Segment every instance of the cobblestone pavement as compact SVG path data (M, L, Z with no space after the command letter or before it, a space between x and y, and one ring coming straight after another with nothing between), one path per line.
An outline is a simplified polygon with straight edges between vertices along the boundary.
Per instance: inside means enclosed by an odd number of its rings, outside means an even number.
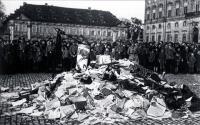
M23 114L13 115L3 115L4 112L11 112L10 105L0 101L0 125L59 125L60 123L55 120L48 120L43 117L31 117ZM38 74L26 74L6 75L0 75L0 85L5 87L9 86L12 89L19 86L20 87L27 87L29 88L31 84L42 80L48 79L52 76L49 74L40 73ZM200 117L194 118L188 117L190 118L184 119L165 119L161 121L157 120L147 119L143 119L132 121L127 122L129 123L117 123L115 124L121 125L125 124L132 125L178 125L200 125ZM200 96L199 92L200 88L200 75L195 77L194 75L190 75L184 76L186 75L181 76L181 75L176 76L172 75L167 75L167 79L171 81L175 81L179 84L183 83L188 85ZM69 122L66 124L79 124L76 122Z

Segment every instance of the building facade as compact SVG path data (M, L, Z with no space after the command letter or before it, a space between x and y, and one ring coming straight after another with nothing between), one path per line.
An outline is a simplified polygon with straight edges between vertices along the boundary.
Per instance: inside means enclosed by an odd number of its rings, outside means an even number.
M6 21L10 36L10 40L17 39L15 38L23 37L27 39L37 38L56 37L56 32L55 28L59 28L63 30L66 34L77 35L81 35L87 38L102 39L106 39L114 41L117 39L126 38L126 28L120 26L120 22L114 15L107 11L96 10L92 10L91 8L87 9L83 9L67 8L46 5L35 5L24 3L25 4L15 11L15 13L10 15Z
M199 31L200 25L198 25L200 20L200 0L145 0L145 16L144 37L144 41L147 42L155 41L172 42L192 42L196 43L200 42L200 38Z

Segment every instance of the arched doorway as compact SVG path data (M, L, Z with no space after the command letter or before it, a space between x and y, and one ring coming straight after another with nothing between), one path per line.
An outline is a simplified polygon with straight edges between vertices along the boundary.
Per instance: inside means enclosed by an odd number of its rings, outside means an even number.
M198 41L199 29L195 26L193 29L193 41L194 43L198 43Z

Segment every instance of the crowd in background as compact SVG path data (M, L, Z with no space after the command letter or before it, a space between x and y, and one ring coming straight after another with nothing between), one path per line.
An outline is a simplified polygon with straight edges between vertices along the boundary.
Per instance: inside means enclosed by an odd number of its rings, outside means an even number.
M166 43L158 42L142 43L137 43L129 41L121 41L119 40L113 43L102 41L94 41L89 43L91 51L89 57L90 61L96 60L96 55L111 55L112 58L116 60L123 59L128 59L131 61L136 61L141 65L156 72L163 73L161 72L174 73L200 73L200 45L196 44L182 43ZM55 51L56 39L34 40L27 41L23 39L13 40L12 42L0 39L0 73L16 73L39 72L51 72L54 67L55 57L56 56ZM78 46L78 41L71 39L66 39L62 41L62 60L60 66L63 71L68 71L76 67L76 63L77 52Z
M52 72L55 65L56 50L55 51L56 45L56 39L52 38L44 40L31 40L27 41L24 39L19 39L11 41L7 41L2 39L0 39L0 72L3 73L17 73L38 72ZM70 70L71 68L75 68L76 61L75 61L77 50L77 42L73 42L75 41L70 39L66 41L63 41L62 48L62 61L64 65L63 64L63 68L62 65L60 67L66 70Z
M200 73L200 47L198 44L180 43L170 43L156 42L153 42L149 43L145 43L133 44L132 47L129 47L128 52L130 61L132 59L138 61L140 65L141 65L156 72L162 73L163 72L171 73L175 74L180 73Z

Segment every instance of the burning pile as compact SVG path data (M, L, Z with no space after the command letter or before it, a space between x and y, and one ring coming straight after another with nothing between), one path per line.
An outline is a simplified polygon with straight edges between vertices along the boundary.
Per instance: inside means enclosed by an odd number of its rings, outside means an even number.
M73 72L65 72L58 74L55 78L36 83L32 85L32 90L19 92L17 96L15 94L10 96L14 101L10 103L15 107L23 105L23 109L14 113L24 113L33 116L44 116L49 119L60 119L60 121L64 123L70 120L76 120L83 124L109 123L113 123L117 121L127 121L131 119L146 118L160 119L173 117L176 118L187 117L193 113L200 110L199 103L200 105L200 100L186 85L178 86L173 83L169 83L157 74L147 70L136 64L121 59L119 62L111 65L103 65L96 68L90 68L86 71L81 73ZM2 93L1 96L5 97L6 93Z

